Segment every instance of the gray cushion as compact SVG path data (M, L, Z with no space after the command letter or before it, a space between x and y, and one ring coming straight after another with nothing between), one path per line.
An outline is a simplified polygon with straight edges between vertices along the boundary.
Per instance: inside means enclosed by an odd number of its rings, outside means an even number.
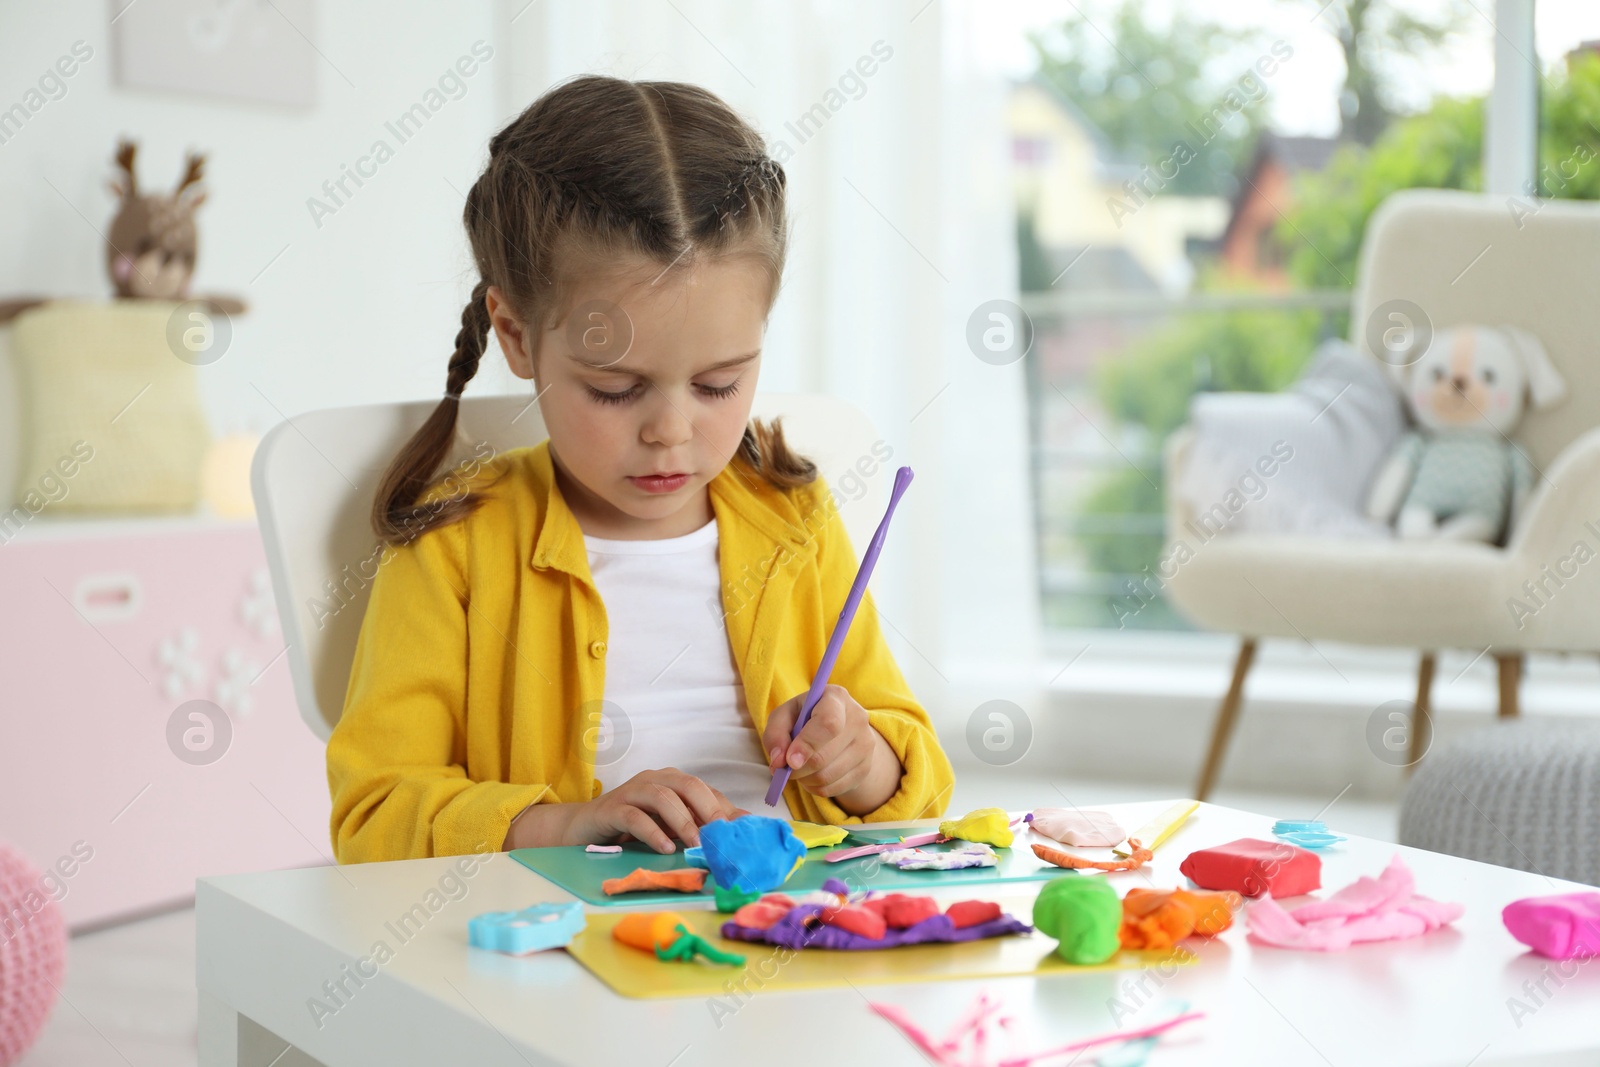
M1366 518L1365 508L1372 481L1407 427L1402 400L1377 361L1358 353L1347 341L1328 339L1319 348L1299 380L1285 393L1201 393L1191 401L1190 422L1194 436L1188 459L1175 480L1174 493L1196 515L1229 532L1284 533L1346 537L1382 537L1391 534L1387 526ZM1262 458L1276 458L1281 463L1257 467Z
M1600 882L1600 721L1538 718L1496 724L1429 753L1419 764L1402 800L1398 836L1401 844L1593 885Z

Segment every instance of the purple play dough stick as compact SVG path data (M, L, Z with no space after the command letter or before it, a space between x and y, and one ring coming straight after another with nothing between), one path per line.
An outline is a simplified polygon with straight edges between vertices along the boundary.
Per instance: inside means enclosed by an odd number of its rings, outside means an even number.
M958 929L948 915L939 914L902 930L889 929L881 939L870 939L842 928L823 924L814 918L825 907L819 904L798 905L771 927L764 929L745 927L731 920L721 927L721 936L733 940L768 943L796 950L806 948L845 950L872 950L935 942L963 942L1014 934L1030 933L1033 928L1008 915L982 923ZM808 919L816 924L807 926Z
M903 465L897 472L890 500L884 516L865 552L860 566L829 640L816 674L791 732L791 741L796 738L809 720L812 711L824 692L885 541L888 528L898 502L913 478L912 468ZM786 764L774 772L765 799L767 806L776 806L791 776L791 769Z

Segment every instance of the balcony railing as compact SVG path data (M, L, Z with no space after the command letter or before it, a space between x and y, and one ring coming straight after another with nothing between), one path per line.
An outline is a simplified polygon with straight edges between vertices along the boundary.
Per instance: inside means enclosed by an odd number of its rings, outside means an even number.
M1201 293L1176 298L1146 292L1025 292L1019 302L1032 323L1033 341L1027 357L1032 483L1037 528L1038 570L1046 627L1058 629L1103 628L1182 629L1187 625L1162 601L1145 604L1133 615L1123 608L1134 588L1148 600L1143 565L1158 558L1164 536L1162 444L1166 434L1184 420L1188 397L1203 390L1283 388L1322 338L1346 334L1351 295L1348 291Z

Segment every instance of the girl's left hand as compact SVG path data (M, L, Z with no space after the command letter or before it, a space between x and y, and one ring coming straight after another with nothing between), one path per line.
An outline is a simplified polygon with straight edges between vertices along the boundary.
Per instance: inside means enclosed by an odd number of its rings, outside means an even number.
M828 684L798 738L789 738L806 696L802 693L773 710L765 727L763 742L771 770L788 765L795 779L812 795L835 798L869 783L881 750L893 757L893 751L870 724L866 710L842 687Z

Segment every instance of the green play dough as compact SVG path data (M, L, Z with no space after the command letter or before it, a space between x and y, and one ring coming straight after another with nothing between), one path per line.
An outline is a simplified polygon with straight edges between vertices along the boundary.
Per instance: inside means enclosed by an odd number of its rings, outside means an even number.
M762 894L755 892L746 892L738 888L726 889L720 886L714 886L714 898L716 910L720 913L731 913L736 911L744 905L758 900Z
M1058 940L1056 952L1065 961L1075 964L1096 964L1104 962L1118 951L1122 910L1121 901L1113 888L1102 877L1057 877L1046 883L1038 894L1033 907L1033 924L1038 930Z

